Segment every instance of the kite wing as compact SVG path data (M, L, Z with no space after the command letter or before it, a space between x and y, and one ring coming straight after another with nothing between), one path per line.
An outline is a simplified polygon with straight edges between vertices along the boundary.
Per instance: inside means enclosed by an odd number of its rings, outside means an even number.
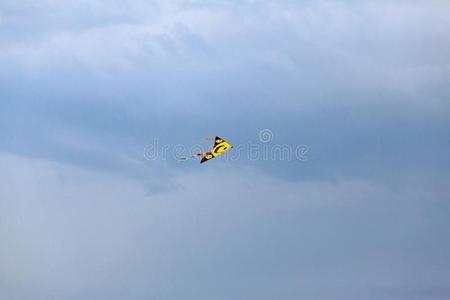
M233 148L231 144L224 140L219 137L216 136L214 145L211 151L204 154L200 163L203 163L213 158L221 155Z
M199 162L202 163L203 163L213 158L214 158L214 157L211 152L206 152L208 153L204 153L201 161Z

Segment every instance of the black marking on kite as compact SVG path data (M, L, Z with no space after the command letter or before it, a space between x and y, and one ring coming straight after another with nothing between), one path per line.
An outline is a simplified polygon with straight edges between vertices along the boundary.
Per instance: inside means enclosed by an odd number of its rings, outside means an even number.
M223 142L224 140L217 136L216 135L214 147Z
M207 152L209 153L205 153L201 161L199 162L202 163L203 163L215 157L214 156L211 152Z

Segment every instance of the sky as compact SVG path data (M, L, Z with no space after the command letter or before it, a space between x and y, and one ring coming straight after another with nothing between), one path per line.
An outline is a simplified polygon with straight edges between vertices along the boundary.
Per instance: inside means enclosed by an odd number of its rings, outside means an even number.
M2 0L0 10L0 298L13 300L192 299L200 300L253 299L331 299L335 300L450 299L450 160L450 2L442 0L414 1L300 1L280 0L206 1ZM195 160L180 162L177 157L207 150L212 144L204 138L219 135L235 146L227 155L201 165Z

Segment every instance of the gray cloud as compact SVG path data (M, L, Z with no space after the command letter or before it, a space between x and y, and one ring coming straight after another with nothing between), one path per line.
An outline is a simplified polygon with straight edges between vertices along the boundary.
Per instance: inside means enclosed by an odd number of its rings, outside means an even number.
M0 5L0 216L2 247L0 257L0 295L9 299L46 299L50 296L63 299L143 298L174 299L284 298L351 299L439 299L448 296L448 235L449 121L449 5L443 1L355 1L351 3L336 1L205 1L79 1L75 3L52 1L3 1ZM226 160L200 167L195 163L177 163L173 158L145 160L145 147L156 139L161 146L208 144L203 137L219 135L230 139L235 146L258 142L258 132L267 127L275 134L272 143L293 147L303 144L309 148L307 161L251 160L245 152L240 160Z
M66 5L49 1L37 5L30 2L4 2L3 7L2 71L0 84L2 88L1 131L6 138L0 142L3 151L70 162L86 166L103 168L143 178L150 168L170 174L174 162L153 161L142 164L144 147L157 138L161 145L196 144L205 136L220 134L232 139L235 144L245 144L256 139L260 129L269 128L275 133L274 143L291 145L307 144L310 149L309 163L285 162L240 162L289 178L314 178L361 177L384 180L393 170L397 172L447 176L449 163L446 153L449 146L444 137L448 131L448 68L447 5L442 2L369 2L348 4L337 2L245 2L241 4L218 2L208 4L200 2L138 2L110 5L100 1ZM18 21L38 32L31 37L17 30L14 39L7 32ZM45 18L49 14L56 20L67 20L40 27L35 25L32 20ZM86 9L90 12L84 17L79 12Z
M3 273L1 284L3 297L20 299L57 297L65 299L144 298L148 296L174 300L183 294L185 298L209 298L224 299L235 295L239 298L257 297L263 299L282 297L293 299L303 295L323 299L371 299L375 297L398 300L399 294L411 294L418 299L438 299L448 282L448 267L446 258L450 245L445 237L447 233L448 192L425 189L408 184L396 191L364 181L314 182L290 183L246 170L225 172L219 180L212 180L216 174L212 171L177 177L177 185L171 192L150 196L135 182L108 175L89 172L66 165L2 156L1 163L10 174L2 177L1 201L2 211L1 235L7 242L2 249L1 262Z

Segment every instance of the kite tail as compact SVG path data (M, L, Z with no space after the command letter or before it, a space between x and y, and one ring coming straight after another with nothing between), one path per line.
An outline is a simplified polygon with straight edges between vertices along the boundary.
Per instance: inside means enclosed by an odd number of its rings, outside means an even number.
M190 160L195 158L199 158L203 157L204 153L197 153L191 156L183 157L177 157L176 159L180 161L185 161Z

